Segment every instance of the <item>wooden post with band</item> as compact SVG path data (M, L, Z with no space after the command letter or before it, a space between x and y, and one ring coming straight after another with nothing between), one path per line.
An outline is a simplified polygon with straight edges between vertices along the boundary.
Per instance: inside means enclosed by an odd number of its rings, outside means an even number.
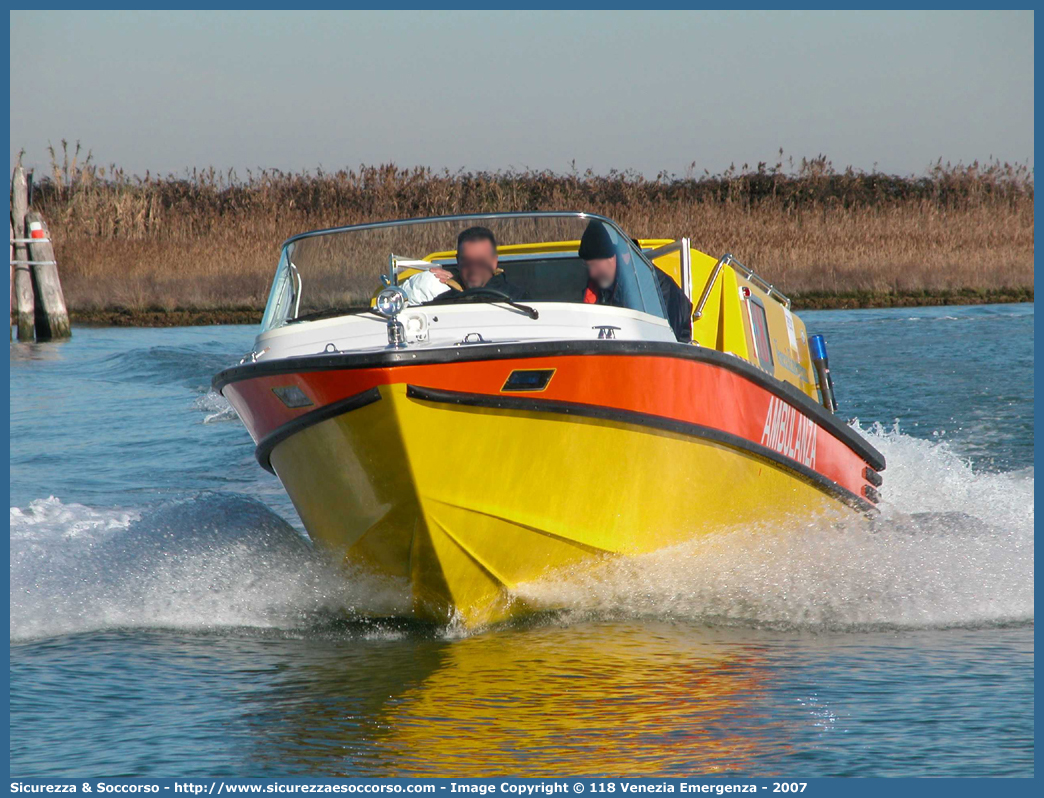
M12 179L11 220L12 311L16 319L19 341L31 341L35 338L39 341L55 340L71 337L71 327L59 276L52 242L45 222L39 212L28 210L28 179L20 162L15 168Z
M13 221L10 221L10 237L11 241L10 248L10 277L9 310L9 319L13 319L15 312L15 293L14 289L15 275L15 266L14 262L15 258L14 232ZM13 340L14 334L13 328L9 327L10 336Z
M34 337L34 294L28 248L25 243L26 235L25 219L28 208L28 184L24 168L20 164L15 167L12 181L11 218L12 226L14 281L14 299L18 341L32 341Z
M29 248L35 298L35 315L36 337L38 341L71 338L71 328L49 231L41 215L35 211L29 211L25 218L29 241Z

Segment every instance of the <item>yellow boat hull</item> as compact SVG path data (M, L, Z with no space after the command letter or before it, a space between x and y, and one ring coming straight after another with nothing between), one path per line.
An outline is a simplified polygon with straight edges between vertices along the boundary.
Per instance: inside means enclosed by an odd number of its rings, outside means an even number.
M270 460L313 539L349 564L410 584L416 616L441 623L457 621L469 627L496 622L532 609L515 595L519 586L554 574L557 569L583 567L610 556L642 554L732 526L755 523L768 527L796 514L827 513L842 517L854 511L774 460L710 439L617 420L506 408L466 406L417 398L402 383L379 385L380 400L310 425L285 438L271 449Z

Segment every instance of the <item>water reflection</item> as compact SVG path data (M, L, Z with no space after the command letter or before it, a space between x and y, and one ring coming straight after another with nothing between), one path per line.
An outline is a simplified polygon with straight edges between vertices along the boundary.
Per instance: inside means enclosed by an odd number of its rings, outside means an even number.
M62 347L70 342L66 340L43 342L16 342L12 339L10 349L10 359L13 363L17 361L55 361L62 360L65 353L62 352Z
M620 775L751 772L757 759L786 745L782 726L763 711L760 661L764 650L759 644L721 643L683 626L608 623L579 626L512 629L456 640L424 637L341 647L289 670L281 683L265 693L272 703L251 717L258 728L253 764L299 775L426 775L488 776L541 772L562 775Z

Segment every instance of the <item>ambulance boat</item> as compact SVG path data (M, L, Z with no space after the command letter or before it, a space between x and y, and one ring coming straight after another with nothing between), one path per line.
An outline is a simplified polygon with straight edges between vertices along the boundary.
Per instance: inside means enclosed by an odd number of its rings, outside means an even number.
M874 513L885 458L837 416L823 339L809 334L784 295L730 255L714 258L694 249L687 238L634 240L607 218L583 212L466 215L394 221L307 232L285 241L259 334L244 361L215 375L214 386L234 407L253 440L260 466L278 475L313 541L349 567L382 575L408 589L416 617L477 627L533 610L518 595L517 587L564 569L584 568L609 558L642 554L738 525L757 524L767 532L795 517Z

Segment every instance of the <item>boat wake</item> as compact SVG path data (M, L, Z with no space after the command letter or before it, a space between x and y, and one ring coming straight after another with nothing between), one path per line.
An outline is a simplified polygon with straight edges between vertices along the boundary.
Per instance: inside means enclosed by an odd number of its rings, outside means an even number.
M686 545L524 585L519 596L547 611L541 623L574 623L603 618L651 618L703 624L818 630L976 626L1033 622L1033 469L1001 473L977 472L946 445L876 427L863 432L888 460L881 517L874 522L854 521L842 527L804 520L776 529L741 528L701 537ZM200 631L250 627L303 635L329 628L331 618L398 615L409 606L404 588L358 573L346 579L288 524L261 503L239 495L208 492L138 509L95 509L49 497L11 510L11 641L113 629L161 628ZM380 634L381 626L364 625L362 634Z
M245 627L302 631L335 616L350 617L358 608L389 616L401 614L407 606L401 590L358 573L346 579L291 526L260 502L235 494L208 492L135 511L99 510L50 498L34 501L25 509L11 508L11 641L113 629L159 628L202 631Z
M234 422L239 423L239 418L234 409L222 395L210 389L198 397L195 403L195 407L206 414L203 420L203 424L208 424L224 422Z
M566 608L556 613L563 621L603 616L651 616L713 624L795 629L848 630L973 626L1025 623L1033 621L1033 468L1003 473L977 473L945 444L917 439L877 426L862 432L888 459L881 516L872 521L859 518L842 526L822 521L797 520L780 528L740 528L697 538L689 543L630 560L615 560L597 571L565 575L524 586L522 597L539 606Z

